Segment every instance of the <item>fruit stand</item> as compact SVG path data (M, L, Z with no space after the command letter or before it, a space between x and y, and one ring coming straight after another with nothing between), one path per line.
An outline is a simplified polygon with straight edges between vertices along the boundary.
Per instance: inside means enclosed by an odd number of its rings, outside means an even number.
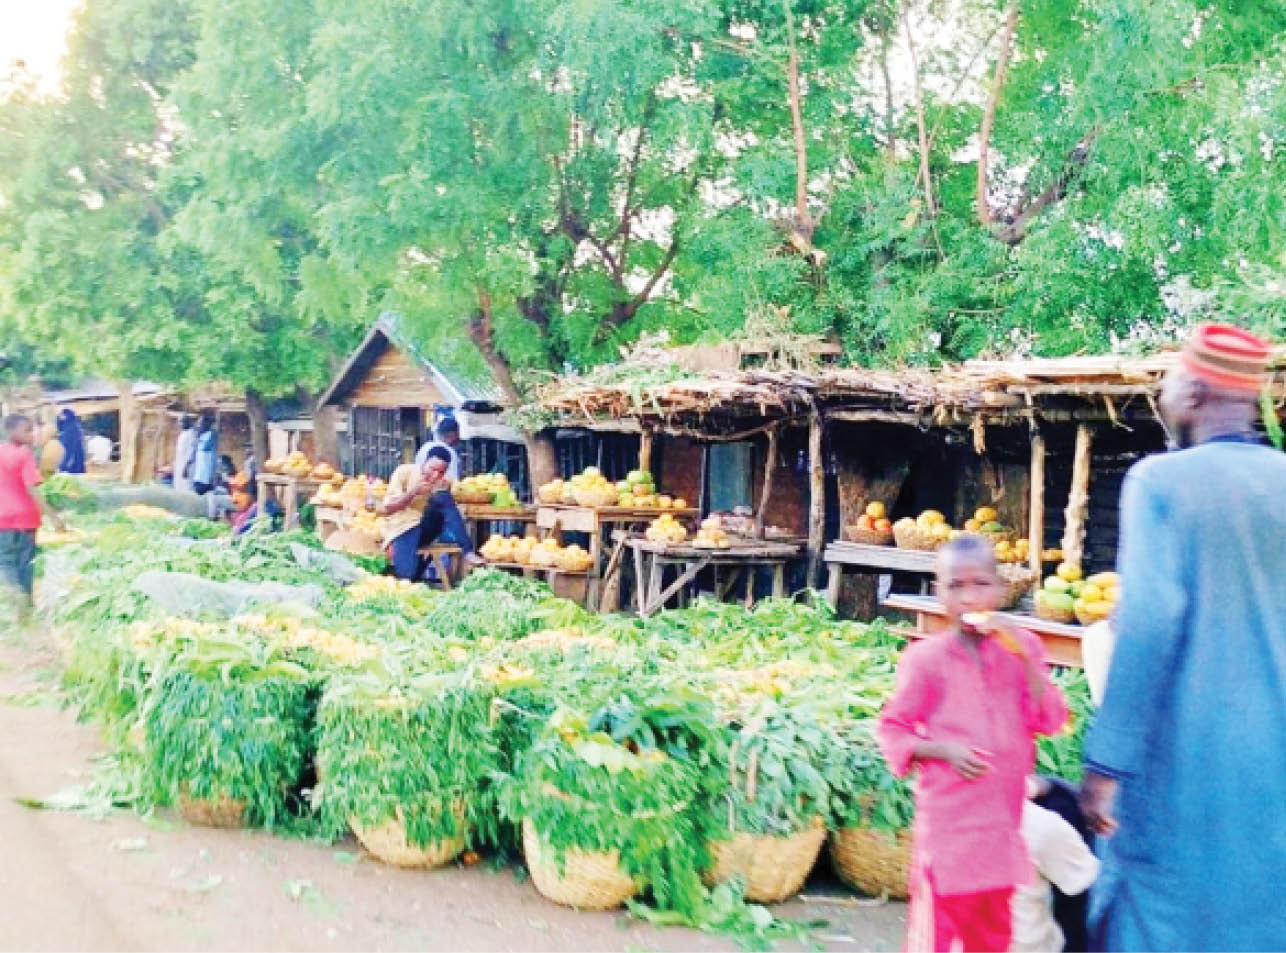
M750 609L755 603L753 571L761 567L771 568L773 577L771 595L774 599L786 596L785 574L788 563L801 557L804 547L796 543L748 540L729 540L726 547L666 542L634 537L625 541L633 553L637 581L636 606L640 617L647 618L662 610L708 567L715 571L714 594L717 601L724 601L742 579L746 581L745 606ZM668 566L678 570L677 578L666 587L663 577Z
M1004 612L999 615L1016 625L1027 629L1040 637L1045 646L1047 660L1050 664L1082 668L1081 643L1083 630L1081 626L1054 622L1024 613ZM926 637L942 631L948 624L945 610L937 600L929 596L893 594L882 601L886 609L912 613L916 619L915 628L908 633L914 637Z

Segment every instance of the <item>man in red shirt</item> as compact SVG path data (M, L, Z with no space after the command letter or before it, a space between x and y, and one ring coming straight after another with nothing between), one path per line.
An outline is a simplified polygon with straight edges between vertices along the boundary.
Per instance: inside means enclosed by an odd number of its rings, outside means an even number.
M20 617L24 617L30 612L33 587L33 563L36 550L35 537L47 508L33 490L42 480L32 448L34 440L34 425L28 417L14 414L3 420L3 441L0 445L0 586L17 592ZM61 522L50 512L51 521L57 525Z

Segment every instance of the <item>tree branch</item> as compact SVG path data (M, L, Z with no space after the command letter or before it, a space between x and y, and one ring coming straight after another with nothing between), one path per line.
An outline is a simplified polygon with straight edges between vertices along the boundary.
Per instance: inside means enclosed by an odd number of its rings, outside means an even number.
M478 310L469 321L468 328L470 339L478 349L498 385L512 406L521 404L521 395L514 381L511 369L507 361L499 354L494 342L492 323L492 303L490 294L485 288L478 286Z
M644 141L652 120L656 104L655 92L649 94L629 165L621 217L617 232L621 237L618 259L623 265L628 260L628 250L632 235L633 201L642 154Z
M787 72L788 102L792 124L796 166L795 185L795 228L803 244L810 249L816 225L808 210L807 197L808 171L806 134L802 114L802 109L798 52L795 35L791 0L783 0L787 26L789 53Z
M676 256L679 248L679 242L676 237L671 243L662 260L654 271L641 291L628 301L622 302L614 306L607 322L611 327L619 327L634 317L637 312L650 298L656 286L668 271Z
M926 211L932 218L936 213L929 159L929 147L919 64L915 45L907 14L903 12L902 20L913 69L917 131L920 159L919 178L922 184L926 201Z
M1048 187L1033 199L1023 205L996 233L997 239L1011 246L1016 245L1025 238L1032 220L1045 209L1063 199L1072 180L1088 161L1093 141L1097 133L1097 128L1086 135L1069 154L1060 173Z
M979 154L977 166L977 179L975 200L976 214L981 225L990 225L993 220L988 201L988 169L989 147L999 101L1004 85L1008 64L1012 55L1013 43L1020 11L1020 0L1009 0L1006 23L992 84L982 121L979 137Z

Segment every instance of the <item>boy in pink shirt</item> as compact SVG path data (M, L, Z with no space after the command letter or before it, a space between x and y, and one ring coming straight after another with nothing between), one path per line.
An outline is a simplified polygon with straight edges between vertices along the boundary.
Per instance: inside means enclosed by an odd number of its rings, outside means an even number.
M958 943L967 951L1007 951L1011 941L1010 897L1029 872L1021 825L1026 779L1035 766L1034 735L1055 732L1064 722L1067 711L1061 692L1050 682L1039 637L992 614L1005 594L989 540L970 536L951 542L938 554L937 594L950 619L950 630L908 647L899 665L897 689L880 716L879 741L892 771L900 776L918 768L908 943L908 949L946 951Z
M7 588L17 595L20 619L30 613L33 584L33 563L36 551L35 537L45 511L43 502L33 491L42 480L32 448L35 434L32 421L23 415L11 415L3 420L3 439L0 443L0 590ZM57 518L49 514L55 525L62 526Z

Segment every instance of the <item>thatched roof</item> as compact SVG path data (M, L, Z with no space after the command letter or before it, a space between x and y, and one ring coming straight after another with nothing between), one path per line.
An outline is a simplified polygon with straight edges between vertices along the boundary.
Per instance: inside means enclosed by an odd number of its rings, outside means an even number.
M540 390L538 409L558 415L563 423L606 428L645 426L674 430L713 428L716 432L751 422L787 418L821 408L830 419L901 422L924 426L1014 423L1036 419L1101 419L1115 421L1128 412L1152 413L1162 377L1177 358L1176 351L1145 357L1104 356L998 361L972 361L935 369L912 368L897 370L817 367L811 370L688 371L676 364L660 365L652 352L645 366L616 365L587 375L558 378ZM1277 353L1274 368L1286 368L1286 348ZM1279 397L1286 397L1286 387L1280 377L1273 384Z

